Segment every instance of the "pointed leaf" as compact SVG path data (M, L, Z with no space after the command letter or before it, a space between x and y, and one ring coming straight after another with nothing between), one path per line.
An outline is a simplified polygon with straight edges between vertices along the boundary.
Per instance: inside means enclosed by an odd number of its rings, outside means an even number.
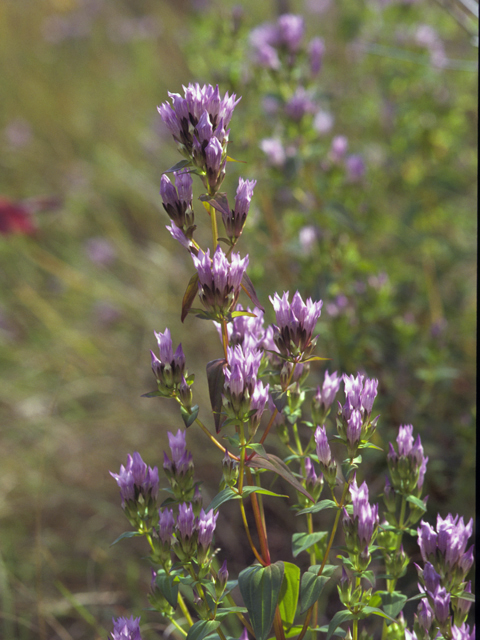
M288 394L283 391L280 392L276 391L271 391L270 395L274 404L276 409L281 413L288 403Z
M129 531L123 533L112 542L110 546L112 546L119 542L120 540L129 538L136 537L143 535L143 534L137 531Z
M305 551L327 536L327 532L321 531L320 532L308 533L303 532L301 533L294 533L292 537L292 551L293 557L297 557L302 551Z
M167 601L172 607L176 608L178 600L178 591L180 582L179 577L171 574L167 574L163 569L157 572L155 580L157 586Z
M247 496L253 493L257 493L274 497L288 498L288 495L278 494L271 491L258 486L245 486L243 490L242 496Z
M180 161L167 170L162 173L170 173L175 171L179 171L189 166L192 166L190 160L185 159Z
M380 609L375 607L367 606L362 609L362 613L366 614L367 615L372 614L390 620L390 622L396 622L396 620L386 613Z
M242 163L246 164L246 161L243 161L237 160L229 156L226 157L227 161L230 162Z
M226 364L226 359L216 359L208 363L206 368L210 399L213 413L216 432L219 433L223 416L221 415L222 407L222 395L224 387L224 367Z
M399 592L393 591L395 592L390 593L386 591L379 591L375 593L377 593L381 598L384 612L393 618L396 618L402 610L407 600L407 596Z
M327 636L326 640L329 640L339 625L347 621L352 620L356 617L354 614L347 610L343 610L336 613L329 624Z
M254 450L256 454L261 455L266 455L266 452L262 444L258 443L251 443L246 447L249 449Z
M283 478L298 491L305 495L312 503L314 500L307 491L293 475L285 463L278 457L272 454L268 454L264 456L258 455L246 462L246 466L261 469L273 471Z
M426 511L426 507L423 501L420 499L412 495L410 495L406 498L407 502L408 502L412 504L419 509L423 511Z
M296 565L288 562L284 562L284 577L280 593L278 605L284 628L289 629L294 621L297 608L300 586L300 568Z
M199 277L197 271L190 279L183 297L182 304L181 322L183 323L192 305L196 295L198 291L198 283Z
M315 513L327 509L333 508L337 508L336 504L333 500L327 499L319 502L311 507L309 507L297 512L297 515L303 515L309 513Z
M281 561L266 567L255 565L247 568L240 573L238 579L241 594L248 611L255 635L256 640L266 640L273 623L276 608L284 575L284 566Z
M307 571L303 575L301 580L300 599L300 609L299 613L302 614L306 612L318 599L323 588L326 583L330 578L324 575L318 576L316 572Z
M256 307L263 311L264 311L264 308L259 301L254 288L253 284L248 276L245 271L243 276L241 285L243 289L248 296L252 301Z
M233 499L239 499L242 497L230 488L231 487L227 487L220 492L220 493L216 495L205 511L207 514L211 510L217 509L222 504Z
M202 640L208 636L220 626L220 621L212 620L200 620L195 623L192 627L190 627L187 635L185 640Z
M158 391L154 391L143 394L142 395L141 397L148 397L146 398L162 396L163 395L160 391L156 390Z
M195 405L189 410L182 406L180 408L182 418L186 427L187 428L193 424L198 416L199 410L199 406Z

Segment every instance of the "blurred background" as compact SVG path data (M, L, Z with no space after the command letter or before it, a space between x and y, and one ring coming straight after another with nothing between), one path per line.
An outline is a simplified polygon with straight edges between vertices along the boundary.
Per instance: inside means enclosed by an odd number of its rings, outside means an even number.
M224 189L233 197L238 175L258 181L240 251L250 253L249 273L272 322L268 295L290 289L324 300L317 353L330 359L328 369L379 378L379 445L386 448L401 424L412 423L429 457L425 494L430 494L429 519L452 512L471 518L474 508L477 83L476 2L409 0L305 0L253 2L182 0L3 0L0 6L0 145L0 364L3 382L0 391L0 636L5 640L107 638L112 616L142 614L150 581L149 568L141 562L143 543L136 539L109 546L128 526L111 476L134 450L151 466L162 464L168 433L184 427L176 408L164 399L140 397L155 387L148 350L156 348L153 332L170 328L175 346L182 341L190 373L196 373L195 400L209 425L205 363L218 357L220 342L212 326L191 316L180 325L181 298L193 270L189 259L165 229L168 220L158 193L161 173L180 159L155 107L190 81L215 84L242 97L231 123L229 155L246 163L229 166ZM272 82L252 61L250 30L286 11L304 14L308 38L322 37L325 47L321 71L311 81L316 101L300 153L288 146L298 133L282 121ZM187 433L206 504L216 494L220 477L219 456L193 426ZM230 556L242 555L233 527L216 538ZM380 493L384 482L384 462L373 456L368 473ZM164 628L145 613L145 638L157 638ZM286 161L278 162L263 141L282 140ZM348 140L348 155L335 160L333 140L340 135ZM312 386L323 379L323 367L312 370ZM291 544L279 535L278 547Z

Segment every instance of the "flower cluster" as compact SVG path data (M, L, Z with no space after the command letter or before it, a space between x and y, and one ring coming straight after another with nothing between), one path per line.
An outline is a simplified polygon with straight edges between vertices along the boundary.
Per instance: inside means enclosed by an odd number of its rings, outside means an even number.
M314 329L321 314L322 301L314 302L309 298L304 302L298 291L294 294L291 304L289 300L289 294L285 291L281 299L277 292L270 298L276 314L276 324L273 339L279 351L285 358L300 361L300 359L308 357L316 344L316 340L313 336Z
M313 421L317 424L323 424L330 411L336 395L339 390L342 379L342 377L338 377L336 371L330 375L327 369L325 373L324 380L322 387L318 386L317 391L312 401L312 415Z
M142 640L140 632L140 618L134 619L132 615L130 618L125 618L121 617L117 619L113 619L113 631L111 634L112 640Z
M176 394L179 390L181 386L186 384L185 379L185 358L181 343L177 348L174 354L170 331L167 327L164 333L158 332L154 332L158 344L160 359L151 351L151 366L157 382L159 392L166 397L170 397Z
M186 438L185 431L179 430L175 436L170 432L167 433L172 456L171 459L165 451L163 468L171 486L174 495L177 500L184 500L192 498L194 489L193 484L193 479L194 467L192 454L186 448Z
M158 467L150 468L143 461L139 453L135 452L133 456L129 454L127 457L127 462L126 466L121 465L119 474L109 473L116 480L120 490L122 501L122 506L130 522L135 526L144 525L148 528L157 499L159 484Z
M186 238L191 238L195 229L194 220L194 213L192 207L193 194L192 187L193 180L189 172L183 171L174 172L175 180L175 187L164 173L161 178L160 194L162 198L164 208L174 224L177 228L182 230Z
M421 491L423 484L428 458L424 456L423 446L419 435L414 444L414 441L412 425L400 426L397 441L398 453L393 447L392 443L389 443L389 451L387 459L393 486L396 491L403 495L409 495L414 493L415 489Z
M374 433L379 415L374 420L370 420L372 412L374 400L377 394L378 379L366 379L364 384L364 376L358 373L357 377L344 375L343 378L346 401L343 406L338 402L339 408L337 419L337 426L340 437L347 443L349 450L352 454L356 451L359 445L362 440L369 440Z
M210 85L201 86L197 83L184 88L184 98L178 93L169 93L172 104L166 102L159 106L158 110L164 122L172 134L182 155L191 163L202 178L205 186L211 195L217 192L225 176L225 168L227 157L227 147L230 130L228 128L235 106L239 102L234 94L230 97L227 92L224 97L220 97L218 85L214 88Z
M378 509L378 505L371 506L368 501L369 495L368 485L364 482L359 488L357 484L355 479L350 485L350 492L354 514L350 515L345 508L342 522L345 535L346 546L358 569L363 570L367 567L371 559L368 547L373 542L379 522Z

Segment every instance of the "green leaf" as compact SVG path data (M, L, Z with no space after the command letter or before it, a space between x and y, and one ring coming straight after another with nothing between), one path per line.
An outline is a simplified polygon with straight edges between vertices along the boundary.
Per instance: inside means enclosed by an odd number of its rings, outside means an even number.
M268 454L264 456L258 455L246 462L246 466L265 470L269 470L274 472L283 478L298 491L305 495L311 502L315 502L308 492L294 476L285 463L278 457L272 454Z
M142 395L141 397L146 397L148 398L161 396L163 395L160 391L156 390L157 391L154 391L143 394Z
M217 620L221 620L231 613L247 613L247 611L246 607L234 606L236 607L229 607L218 609L216 613L216 618Z
M191 308L198 291L198 283L199 279L198 272L196 272L190 279L183 297L182 303L181 322L183 323Z
M300 614L304 613L317 601L324 586L330 578L324 575L318 576L316 572L306 571L303 575L301 580L300 599Z
M180 171L180 170L192 165L190 160L185 159L180 161L173 166L167 170L162 173L170 173L176 171Z
M284 577L280 593L278 605L284 628L289 629L294 621L297 608L300 586L300 568L296 565L288 562L284 562Z
M284 632L285 638L292 638L299 635L302 630L302 625L296 625L285 631L284 629ZM275 636L268 638L268 640L276 640Z
M240 495L232 490L230 487L227 487L217 494L204 512L207 513L211 510L218 509L220 505L224 503L233 499L240 499Z
M199 411L199 405L194 405L190 410L180 405L180 410L182 418L186 427L187 428L191 426L195 421L198 415Z
M426 511L426 507L423 501L415 496L410 495L406 497L407 502L411 503L412 504L416 507L424 512Z
M258 443L251 443L247 445L247 449L251 449L251 450L255 451L256 454L265 456L266 452L262 444Z
M110 546L114 545L121 540L140 536L144 534L137 531L128 531L130 532L125 532L120 535L114 542L112 542Z
M284 565L281 561L266 567L255 565L247 568L240 573L238 579L241 594L250 617L256 640L266 640L270 631L274 619L275 611L279 597L284 574Z
M374 607L367 606L363 608L362 613L367 615L371 614L388 619L392 622L396 622L396 620L382 610L375 607Z
M227 363L225 359L221 358L208 362L206 367L209 393L214 419L216 433L219 433L222 425L222 420L223 416L221 415L222 407L222 396L224 385L224 368Z
M348 610L344 610L336 613L332 619L328 627L327 637L326 640L330 639L339 625L343 624L345 622L355 619L356 616Z
M402 610L407 600L407 596L399 592L393 591L395 592L390 593L386 591L379 591L375 592L381 597L384 612L393 618L396 618Z
M214 631L220 626L220 622L215 620L200 620L190 627L187 635L185 640L202 640Z
M242 163L246 164L246 161L240 161L233 158L229 156L226 157L227 161L230 162Z
M297 557L302 551L305 551L321 540L327 536L327 532L315 532L311 534L303 532L301 533L294 533L292 537L292 549L293 557Z
M321 501L310 507L301 510L297 512L297 515L303 515L309 513L316 513L326 509L337 508L336 504L333 500L327 499Z
M239 436L236 432L234 435L224 435L223 437L231 446L235 447L239 447Z
M460 599L466 600L471 602L475 602L475 594L474 594L470 592L463 591L461 595L457 596Z
M242 497L248 496L253 493L257 493L274 497L288 498L287 495L278 494L264 488L256 486L245 486L243 489Z
M171 574L167 574L163 569L157 572L155 580L157 586L165 598L172 607L176 608L178 601L179 577Z

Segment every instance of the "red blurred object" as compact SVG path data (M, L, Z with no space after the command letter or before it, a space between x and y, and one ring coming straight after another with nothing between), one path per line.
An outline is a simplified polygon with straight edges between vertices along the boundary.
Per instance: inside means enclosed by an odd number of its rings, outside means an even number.
M43 196L20 201L14 202L6 198L0 197L0 234L5 235L14 234L33 235L37 229L33 219L33 214L43 211L56 209L60 206L61 202L60 198L53 196Z

